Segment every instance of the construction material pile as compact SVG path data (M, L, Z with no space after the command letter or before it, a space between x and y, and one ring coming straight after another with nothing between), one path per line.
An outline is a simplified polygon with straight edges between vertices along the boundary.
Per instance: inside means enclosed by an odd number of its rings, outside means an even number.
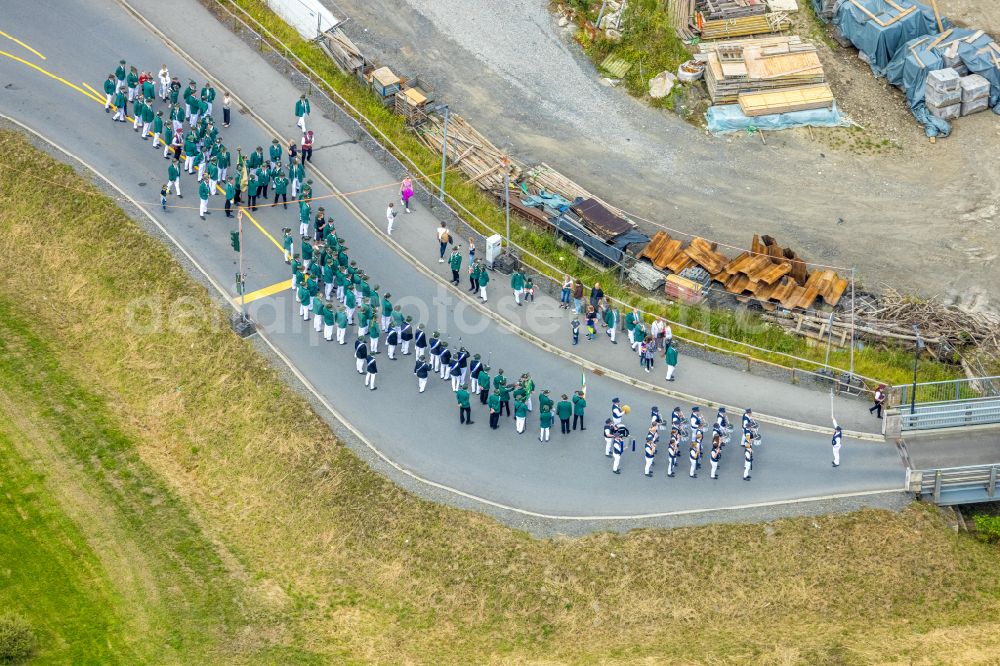
M710 40L780 32L789 29L792 23L787 12L768 12L768 7L764 0L696 0L695 22L703 40Z
M459 115L451 113L448 120L447 135L449 169L456 167L468 176L470 180L484 190L494 192L503 191L507 163L505 154ZM425 145L440 154L444 143L444 117L437 114L431 114L417 129L417 135ZM512 169L512 174L516 175L516 170Z
M706 61L705 79L708 91L714 105L738 102L746 115L762 115L812 109L832 107L834 101L815 47L796 36L774 36L768 37L705 43L700 43L698 59Z
M715 282L742 301L754 300L767 310L773 310L780 306L787 310L813 308L818 298L831 307L838 304L849 282L834 271L826 269L809 270L807 264L797 256L793 250L779 246L773 238L754 236L751 248L732 259L719 252L717 244L695 237L685 248L683 242L662 231L656 234L651 241L637 256L648 260L658 269L678 275L691 275L691 268L701 268ZM668 295L687 294L675 286L683 281L675 280L671 276L667 278L667 286L674 285L673 292L667 291ZM698 282L685 277L688 282ZM695 288L685 283L688 289Z
M905 93L912 112L929 137L948 136L951 128L947 120L993 107L995 113L1000 113L1000 48L985 31L950 27L950 22L925 5L909 0L839 0L832 20L839 37L858 48L860 58L867 62L877 76L882 76ZM964 103L966 114L961 111Z

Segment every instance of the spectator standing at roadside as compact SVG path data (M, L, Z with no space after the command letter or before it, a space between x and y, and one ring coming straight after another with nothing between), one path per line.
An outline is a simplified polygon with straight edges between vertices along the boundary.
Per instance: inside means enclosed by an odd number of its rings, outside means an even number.
M590 300L590 304L596 312L600 308L604 295L603 290L598 282L595 282L591 290Z
M665 354L665 362L667 367L666 376L666 381L674 381L673 375L678 361L678 354L676 346L672 344L667 346Z
M654 347L654 351L663 351L663 336L665 324L661 318L656 317L650 327L649 334L653 339Z
M574 310L575 314L579 315L583 314L582 306L584 294L584 288L582 283L578 278L574 284L572 293Z
M227 129L230 125L231 117L231 98L228 91L224 91L223 102L223 127Z
M569 309L570 303L570 298L573 286L573 281L568 274L563 277L560 299L560 309Z
M886 395L886 384L879 384L874 393L873 398L873 405L869 411L870 414L876 411L877 418L881 419L882 417L883 406Z
M447 229L445 222L442 221L436 232L439 245L439 263L446 263L444 258L447 247L450 242L450 235Z
M301 161L303 165L307 162L311 162L313 148L314 134L311 130L305 133L304 131L301 146Z

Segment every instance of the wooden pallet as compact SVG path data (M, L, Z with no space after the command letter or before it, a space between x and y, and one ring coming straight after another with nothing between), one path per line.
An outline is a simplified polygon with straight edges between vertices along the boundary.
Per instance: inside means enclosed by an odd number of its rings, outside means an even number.
M740 93L737 98L742 111L747 116L755 116L832 107L834 102L834 96L828 84L819 84L774 90Z

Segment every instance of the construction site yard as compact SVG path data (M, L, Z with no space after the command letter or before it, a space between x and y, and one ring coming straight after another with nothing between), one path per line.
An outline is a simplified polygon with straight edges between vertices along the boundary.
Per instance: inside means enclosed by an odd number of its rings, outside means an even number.
M705 92L692 92L674 100L675 114L609 85L578 43L578 26L561 20L543 0L515 0L500 7L480 0L458 0L444 5L431 1L339 0L337 7L352 18L343 28L370 57L434 82L435 92L499 147L524 160L548 163L606 200L651 224L639 223L649 236L664 226L744 248L754 233L774 235L809 261L857 270L859 284L874 291L887 284L908 293L937 298L970 310L996 312L1000 307L994 295L1000 287L995 246L1000 190L1000 118L989 112L958 119L950 137L931 143L911 114L901 93L873 75L854 49L838 46L803 1L792 31L814 42L839 106L857 126L833 129L805 129L711 137L698 124ZM942 0L941 11L955 22L1000 34L1000 6L980 0Z

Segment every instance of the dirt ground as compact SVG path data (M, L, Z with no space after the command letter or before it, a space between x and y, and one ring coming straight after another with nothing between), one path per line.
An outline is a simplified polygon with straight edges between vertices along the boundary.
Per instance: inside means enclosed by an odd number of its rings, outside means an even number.
M1000 268L997 232L1000 216L1000 116L987 112L955 122L952 136L931 145L906 108L902 94L876 79L854 51L820 43L821 55L839 104L862 129L800 130L751 136L711 137L674 114L658 110L605 85L573 39L571 29L559 27L545 0L511 0L500 4L482 0L336 0L341 10L352 18L344 28L370 58L432 81L438 98L446 101L500 146L528 162L547 162L594 192L634 214L648 234L662 228L704 236L740 249L747 246L753 233L770 234L812 262L857 269L860 281L869 289L888 283L902 290L941 298L971 309L1000 310ZM941 0L942 11L971 26L1000 28L1000 4L989 0Z

